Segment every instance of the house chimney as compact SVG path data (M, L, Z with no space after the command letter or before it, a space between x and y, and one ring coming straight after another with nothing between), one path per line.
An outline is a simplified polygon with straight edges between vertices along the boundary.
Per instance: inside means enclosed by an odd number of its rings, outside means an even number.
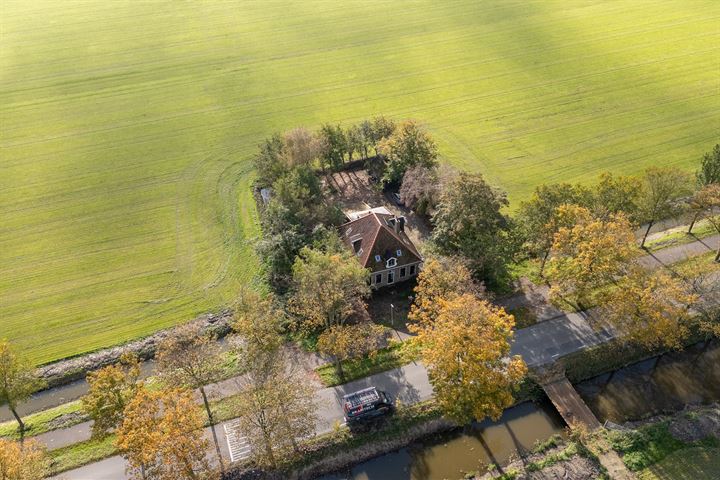
M396 230L397 228L399 232L404 232L405 222L406 218L403 216L400 217L399 216L396 222Z

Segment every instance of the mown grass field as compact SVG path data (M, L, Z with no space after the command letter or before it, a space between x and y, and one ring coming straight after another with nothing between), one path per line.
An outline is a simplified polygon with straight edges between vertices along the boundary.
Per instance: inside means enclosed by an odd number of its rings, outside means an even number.
M252 175L249 158L259 140L276 130L325 122L350 122L380 113L399 118L413 117L424 121L436 137L444 160L462 168L480 171L509 192L512 202L525 198L537 183L565 180L589 181L604 169L629 174L656 163L691 168L718 138L720 127L720 3L713 0L640 1L522 0L375 2L361 1L241 2L4 0L0 6L0 333L19 344L38 364L148 334L229 302L240 287L257 279L252 244L258 233L257 218L249 191Z

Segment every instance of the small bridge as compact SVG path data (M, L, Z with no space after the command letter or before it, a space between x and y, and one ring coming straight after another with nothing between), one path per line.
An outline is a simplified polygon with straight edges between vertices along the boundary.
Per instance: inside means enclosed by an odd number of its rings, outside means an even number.
M600 423L593 413L579 395L573 386L565 376L555 380L550 383L541 386L557 410L569 426L573 427L577 425L584 425L590 433L602 427Z
M590 433L600 429L602 425L580 396L564 374L560 374L556 371L547 382L542 382L542 387L546 394L569 427L575 427L581 425ZM608 446L602 437L597 439L598 443L603 445L597 453L599 461L605 468L612 480L632 480L636 477L627 469L618 454Z

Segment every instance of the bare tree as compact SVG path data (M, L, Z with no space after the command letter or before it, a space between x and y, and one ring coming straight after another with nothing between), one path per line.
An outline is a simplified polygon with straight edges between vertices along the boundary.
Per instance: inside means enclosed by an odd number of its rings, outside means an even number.
M302 127L297 127L285 133L284 138L285 148L283 152L286 158L287 164L292 167L300 165L308 165L320 155L320 142L316 136L309 129Z

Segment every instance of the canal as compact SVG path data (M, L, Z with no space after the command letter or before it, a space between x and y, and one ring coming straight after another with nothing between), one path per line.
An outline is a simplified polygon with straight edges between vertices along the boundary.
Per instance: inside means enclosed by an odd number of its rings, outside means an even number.
M564 434L565 424L549 402L545 401L536 404L527 402L508 409L498 422L485 421L459 431L434 437L389 454L358 464L346 472L323 476L320 480L427 480L462 479L466 472L485 471L490 464L501 465L507 463L510 457L530 451L536 442L545 440L554 434ZM656 414L676 411L689 404L706 403L720 400L720 344L702 342L679 352L674 352L640 362L614 372L597 376L575 386L581 396L601 422L608 420L618 423L647 417Z

